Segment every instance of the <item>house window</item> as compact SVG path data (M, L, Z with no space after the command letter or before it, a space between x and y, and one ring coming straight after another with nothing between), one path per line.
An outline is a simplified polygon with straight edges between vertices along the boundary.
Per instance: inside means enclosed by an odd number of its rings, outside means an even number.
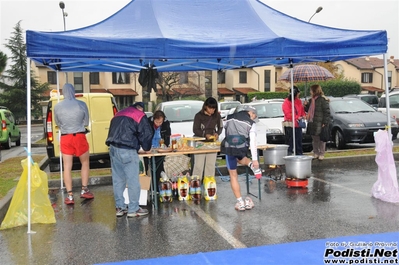
M392 87L392 71L388 71L388 89L391 89Z
M264 73L264 91L266 92L270 92L271 86L271 70L265 70Z
M99 72L91 72L89 76L90 82L90 84L100 84L100 81Z
M225 72L223 71L218 71L218 84L225 84Z
M134 96L114 96L115 100L116 103L119 108L119 109L123 109L133 104L134 100Z
M371 73L362 73L361 76L361 82L364 83L372 83L373 81L373 74Z
M81 72L76 72L72 73L74 74L74 82L75 92L78 93L83 93L83 73Z
M129 73L117 72L113 72L112 75L112 83L115 84L130 84L130 75Z
M56 72L52 71L48 71L47 74L47 82L50 84L56 84L57 82L57 77Z
M180 77L179 84L187 84L188 82L188 72L182 72L180 73L179 74L179 79Z
M239 71L239 83L243 84L247 83L247 72L245 71Z

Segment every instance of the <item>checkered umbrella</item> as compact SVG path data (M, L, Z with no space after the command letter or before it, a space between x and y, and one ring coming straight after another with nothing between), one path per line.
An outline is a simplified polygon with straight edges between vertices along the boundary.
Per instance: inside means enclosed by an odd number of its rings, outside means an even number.
M290 69L284 72L278 80L296 83L299 82L306 82L304 95L306 99L307 82L310 81L322 81L335 78L326 68L317 65L311 64L304 64L300 65L297 65ZM293 80L291 80L291 71L293 71Z
M306 82L304 95L306 100L307 81L316 81L327 80L335 77L325 68L317 65L311 64L304 64L302 65L297 65L283 73L279 80L283 81L287 81L291 83L291 95L293 95L293 83L300 82ZM293 142L295 142L295 129L293 126ZM294 117L294 104L292 104L292 117ZM294 155L296 155L296 149L294 146Z
M279 80L286 81L290 82L291 80L291 71L293 71L293 80L292 80L295 84L297 82L318 81L332 79L335 77L325 68L317 65L306 64L302 64L304 65L297 65L283 73Z

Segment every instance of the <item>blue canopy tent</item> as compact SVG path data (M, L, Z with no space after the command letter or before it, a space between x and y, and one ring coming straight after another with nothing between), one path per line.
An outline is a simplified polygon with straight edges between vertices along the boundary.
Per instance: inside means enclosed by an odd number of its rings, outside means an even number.
M147 64L154 65L158 71L181 71L230 69L268 65L284 65L320 61L334 61L363 56L386 53L387 47L387 32L382 30L373 31L340 29L321 26L296 19L271 8L257 0L232 0L227 2L222 0L133 0L118 12L99 23L83 28L63 32L52 32L26 31L27 57L55 70L70 72L74 71L107 72L137 72Z
M57 71L68 72L137 72L150 66L159 71L225 70L270 65L291 65L299 63L335 61L370 55L385 54L387 50L387 32L383 30L352 30L332 28L309 23L289 16L274 9L257 0L133 0L115 14L96 24L79 29L59 32L45 32L26 30L27 58L28 71L32 60ZM28 76L28 104L27 108L28 125L30 129L30 76ZM30 156L30 132L28 128L28 155Z

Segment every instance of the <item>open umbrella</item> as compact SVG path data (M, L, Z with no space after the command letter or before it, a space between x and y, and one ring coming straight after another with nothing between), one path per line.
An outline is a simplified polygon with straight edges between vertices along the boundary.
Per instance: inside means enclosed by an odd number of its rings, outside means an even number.
M293 83L300 82L306 82L305 89L305 100L306 98L307 81L314 81L327 80L335 77L325 68L314 64L304 64L300 65L297 65L283 73L279 80L291 82L291 91L292 103L294 100ZM295 143L295 129L293 126L293 142ZM292 104L292 117L294 117L294 104ZM294 155L296 155L295 145L294 143Z
M307 83L309 81L321 81L331 79L335 78L334 77L326 68L316 65L312 64L304 64L300 65L297 65L283 73L279 80L296 83L297 82L306 82L305 89L305 97L306 99L306 95ZM291 71L293 71L293 78L291 81Z

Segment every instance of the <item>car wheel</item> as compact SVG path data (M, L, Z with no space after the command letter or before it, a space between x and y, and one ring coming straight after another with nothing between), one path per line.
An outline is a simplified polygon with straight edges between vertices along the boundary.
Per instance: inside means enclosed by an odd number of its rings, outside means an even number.
M5 149L10 149L11 147L11 143L12 145L11 141L11 137L10 134L7 141L4 145Z
M60 164L58 163L51 163L50 161L49 166L50 172L55 172L60 171Z
M19 137L17 141L16 142L16 146L21 146L21 137L19 134Z
M344 148L346 143L345 142L344 138L342 134L338 129L335 133L334 139L335 145L336 148L338 149L342 149Z

